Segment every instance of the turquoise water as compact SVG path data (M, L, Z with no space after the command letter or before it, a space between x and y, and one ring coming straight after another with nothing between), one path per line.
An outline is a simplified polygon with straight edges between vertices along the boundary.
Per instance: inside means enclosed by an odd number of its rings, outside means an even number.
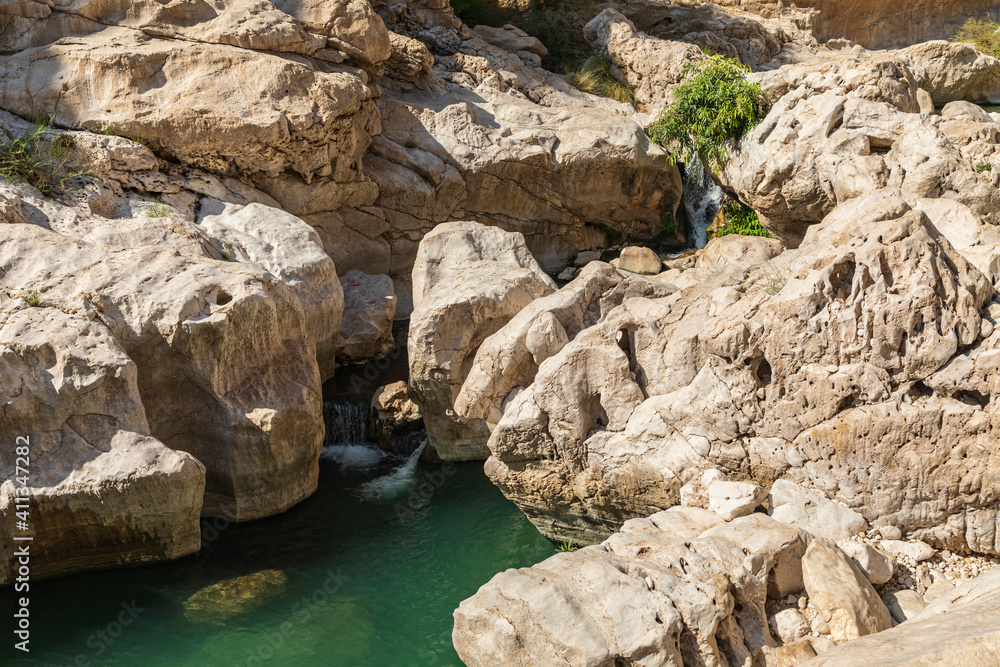
M31 654L26 658L13 648L9 634L0 647L0 665L252 666L461 665L451 645L452 611L500 570L531 565L553 554L554 548L485 477L481 463L437 464L386 455L371 447L346 445L323 450L319 492L284 515L252 523L230 526L218 533L203 524L203 548L200 555L171 563L79 575L31 585ZM193 593L222 580L271 569L285 573L285 590L238 616L212 623L185 619L184 604ZM15 604L12 589L0 591L0 610L8 620Z

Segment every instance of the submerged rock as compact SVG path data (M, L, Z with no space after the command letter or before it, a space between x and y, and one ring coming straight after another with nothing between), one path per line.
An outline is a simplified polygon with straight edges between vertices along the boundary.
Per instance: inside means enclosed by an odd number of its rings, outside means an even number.
M282 570L260 570L251 574L224 580L208 586L193 594L183 605L185 619L195 623L221 624L233 617L252 611L286 590L287 576Z

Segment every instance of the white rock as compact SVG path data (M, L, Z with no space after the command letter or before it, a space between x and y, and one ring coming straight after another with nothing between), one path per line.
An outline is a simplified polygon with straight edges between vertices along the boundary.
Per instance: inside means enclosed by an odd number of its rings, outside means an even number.
M837 541L843 540L866 530L867 524L864 518L849 508L828 498L820 492L806 488L787 480L781 479L774 482L770 492L770 515L776 520L793 525L814 535Z
M771 626L776 635L785 643L791 643L810 634L811 630L810 624L804 615L799 611L795 609L786 609L776 613L772 618Z
M746 482L714 481L708 485L708 509L715 512L727 522L734 518L750 514L767 496L767 492L758 485Z
M820 613L824 621L829 625L832 638L839 642L882 631L891 627L891 617L885 606L867 579L848 556L833 543L825 538L816 538L811 543L802 559L803 581L811 603Z
M882 596L883 601L889 610L893 620L897 623L901 623L911 618L925 609L927 604L919 593L911 589L904 589L899 591L889 592Z
M891 554L909 559L914 562L920 562L930 558L935 554L934 549L923 541L916 541L882 540L882 547Z
M887 540L900 540L902 537L902 532L898 527L891 525L880 526L878 530L881 536Z
M872 584L877 586L886 583L891 579L895 569L895 563L890 557L865 543L856 541L846 541L840 544L840 548L849 556L850 556Z
M660 258L654 251L649 248L638 246L631 246L623 249L620 255L618 265L619 269L636 273L648 275L654 275L659 273L662 267Z

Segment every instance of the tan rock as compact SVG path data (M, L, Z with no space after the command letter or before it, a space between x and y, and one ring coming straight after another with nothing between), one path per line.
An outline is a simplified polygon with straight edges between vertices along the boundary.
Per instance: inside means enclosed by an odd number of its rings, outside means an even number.
M661 261L656 253L649 248L636 246L631 246L623 249L619 258L618 269L635 273L647 275L656 275L662 270Z
M386 275L371 276L355 269L341 276L340 281L344 296L344 311L340 339L337 346L337 357L345 361L359 361L383 356L394 348L393 327L397 300L392 279Z
M413 399L421 408L431 445L443 460L467 460L486 457L489 432L483 419L465 419L455 413L454 404L476 351L485 339L496 331L533 300L554 290L556 285L541 269L528 251L522 235L470 222L454 222L440 225L422 239L413 272L413 310L408 339L410 378Z
M729 264L738 264L748 268L764 264L781 253L784 249L779 241L770 238L745 236L732 234L711 239L697 258L694 266L712 271L717 271Z
M172 450L150 435L141 399L136 364L104 325L48 306L48 295L37 308L3 299L0 329L0 398L5 406L0 434L9 445L3 451L4 477L0 491L0 583L12 584L18 571L15 536L32 535L30 565L32 581L91 569L178 558L197 552L201 543L199 519L205 485L205 469L192 455ZM25 492L30 493L29 532L16 527L24 510Z
M373 438L383 449L391 450L395 448L397 435L420 428L423 423L419 408L410 397L408 388L404 380L378 388L372 399L371 406L370 431Z
M851 557L857 567L861 570L872 585L879 586L888 582L894 574L895 564L891 557L867 544L856 541L844 541L839 546L846 554Z
M832 542L823 538L817 538L811 542L802 559L802 571L805 588L811 603L820 613L828 625L834 641L840 642L883 631L892 626L890 614L864 574L855 566L851 559Z

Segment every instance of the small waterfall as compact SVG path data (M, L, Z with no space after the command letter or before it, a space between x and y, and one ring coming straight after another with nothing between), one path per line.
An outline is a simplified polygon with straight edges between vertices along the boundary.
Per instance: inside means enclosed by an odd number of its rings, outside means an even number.
M425 438L418 448L411 454L403 465L389 473L364 484L358 488L362 497L371 500L381 499L392 500L408 489L414 480L419 459L427 444L427 440Z
M689 222L688 247L693 248L700 248L705 246L707 242L707 231L719 209L723 198L723 192L705 172L701 160L696 158L686 165L683 176L683 188L682 203Z
M324 402L323 408L326 431L321 459L335 463L342 469L363 469L374 468L384 461L389 455L367 439L367 423L369 411L368 403L358 398L350 398Z
M369 411L369 404L360 398L354 397L346 399L324 401L323 408L326 431L324 442L324 447L347 445L359 445L367 443L367 423Z

